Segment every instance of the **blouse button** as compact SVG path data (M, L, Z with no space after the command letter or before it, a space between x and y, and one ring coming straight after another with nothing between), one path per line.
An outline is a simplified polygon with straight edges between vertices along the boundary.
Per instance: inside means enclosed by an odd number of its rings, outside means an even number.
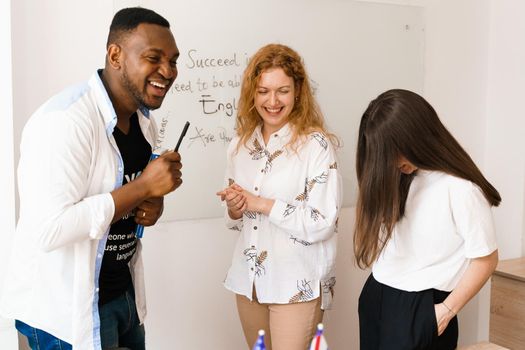
M254 268L252 267L249 269L252 271L254 271Z
M254 226L253 229L256 230L257 230L257 226Z
M278 134L274 134L275 139L277 136L278 138Z
M258 187L257 186L253 189L256 191L258 191Z

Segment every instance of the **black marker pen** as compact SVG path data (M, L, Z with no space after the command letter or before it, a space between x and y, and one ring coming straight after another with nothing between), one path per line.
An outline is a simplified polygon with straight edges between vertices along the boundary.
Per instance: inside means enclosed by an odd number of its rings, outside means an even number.
M188 120L185 124L180 136L176 145L174 149L174 152L178 152L178 150L183 139L186 134L188 129L190 125L190 123Z

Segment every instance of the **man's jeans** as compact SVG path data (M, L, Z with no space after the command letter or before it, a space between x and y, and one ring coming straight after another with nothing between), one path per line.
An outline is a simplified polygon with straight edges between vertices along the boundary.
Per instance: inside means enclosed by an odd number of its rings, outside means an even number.
M127 291L117 298L101 306L99 310L101 325L100 335L103 349L120 349L145 350L145 334L144 325L140 325L136 309L134 290L131 284Z
M30 326L18 320L15 320L15 326L18 331L27 337L30 348L34 350L72 350L72 346L68 343L61 340L48 333Z
M101 306L99 310L101 328L100 332L102 348L116 350L116 349L145 350L145 335L144 326L139 324L139 320L136 310L133 286L130 286L126 292L117 298ZM30 326L16 319L15 324L17 330L28 338L29 345L32 350L72 350L72 346L48 333Z

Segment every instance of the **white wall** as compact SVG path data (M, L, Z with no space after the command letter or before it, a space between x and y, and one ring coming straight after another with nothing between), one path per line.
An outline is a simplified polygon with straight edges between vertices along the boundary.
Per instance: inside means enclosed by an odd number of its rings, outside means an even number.
M523 159L525 121L520 103L525 100L525 3L521 0L428 0L426 11L425 97L433 104L442 119L502 194L503 204L495 212L501 258L522 256L525 209L525 166ZM235 235L223 228L221 218L180 222L163 223L145 233L144 246L149 314L147 321L147 339L150 349L193 348L241 349L243 341L232 297L220 284L230 261ZM113 9L110 2L99 0L84 3L55 0L42 3L28 0L12 2L13 9L14 113L14 145L18 147L21 129L30 113L50 95L67 85L86 78L94 68L103 65L103 55L96 62L77 53L87 49L101 51ZM351 231L353 212L348 208L342 211L340 234L338 280L334 310L325 314L329 344L335 349L357 349L357 297L366 273L355 269L351 262ZM12 165L12 136L9 116L0 129L2 159L7 161L7 169L0 178L2 190L7 189L7 196L0 199L0 219L11 229L1 231L0 255L6 257L14 221ZM488 338L488 288L461 313L461 343L469 343ZM9 36L9 2L0 2L1 53L7 52L4 42ZM8 64L1 61L0 97L9 99L10 89ZM77 63L71 71L45 71L45 79L35 79L48 66L56 67L72 58ZM69 14L82 12L93 24L85 29L76 26L76 17ZM0 348L10 349L8 331L1 331L5 321L0 321ZM2 108L11 106L2 100ZM0 264L0 278L3 272Z
M13 18L12 25L12 34L13 80L15 159L19 159L19 142L22 129L29 116L48 98L66 87L88 79L95 69L103 67L106 38L113 13L112 3L106 0L76 1L55 0L47 1L21 0L23 1L11 1ZM84 54L87 52L102 52L99 55Z
M436 109L441 119L449 129L459 140L476 162L480 164L483 159L486 122L486 90L488 53L489 13L489 0L429 0L426 6L426 19L425 96Z
M495 216L498 229L501 258L505 259L519 257L525 255L525 226L524 221L525 201L525 110L523 105L525 98L525 1L519 0L492 0L490 8L490 22L488 74L487 89L487 122L485 152L485 160L487 175L491 178L502 195L503 201Z
M0 291L2 290L5 271L4 267L6 259L9 255L12 238L15 226L15 203L14 180L13 132L13 118L12 81L11 70L12 66L11 57L11 9L9 1L0 1L0 53L0 78L0 105L2 109L2 123L0 129L0 159L2 159L2 170L0 173L0 222L2 226L0 233L0 281ZM13 325L13 321L0 317L0 347L3 349L13 349L16 347L17 337Z
M471 155L488 178L501 193L503 200L502 205L494 210L501 259L523 256L525 174L524 147L525 120L520 102L524 101L525 89L525 2L518 0L428 0L426 10L426 44L425 97L433 104L444 123ZM488 339L489 313L489 285L481 292L460 314L460 342L467 343Z

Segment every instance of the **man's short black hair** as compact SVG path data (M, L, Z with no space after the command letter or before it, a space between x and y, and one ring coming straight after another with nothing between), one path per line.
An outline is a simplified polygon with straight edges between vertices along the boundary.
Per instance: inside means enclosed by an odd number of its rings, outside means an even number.
M165 18L153 11L142 7L132 7L130 8L124 8L120 10L115 14L111 23L108 37L107 46L113 43L120 41L122 38L123 34L133 31L136 27L142 23L154 24L168 28L170 28L170 24Z

